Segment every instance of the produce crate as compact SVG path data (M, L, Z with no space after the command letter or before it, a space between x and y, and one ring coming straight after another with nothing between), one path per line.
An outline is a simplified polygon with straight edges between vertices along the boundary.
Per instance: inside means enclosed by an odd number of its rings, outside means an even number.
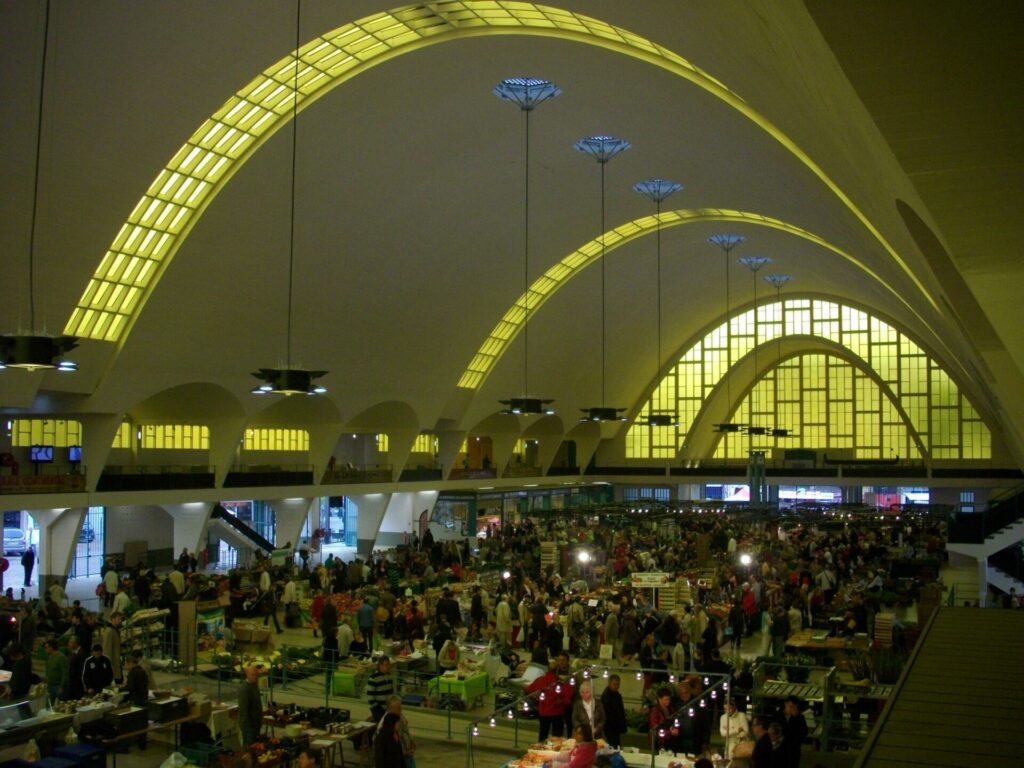
M54 756L73 761L75 765L81 768L106 768L106 751L104 747L97 745L79 742L79 743L62 746L54 750Z
M181 753L191 762L199 766L208 766L216 760L223 750L219 740L211 744L199 743L194 743L188 746L182 745L180 749Z

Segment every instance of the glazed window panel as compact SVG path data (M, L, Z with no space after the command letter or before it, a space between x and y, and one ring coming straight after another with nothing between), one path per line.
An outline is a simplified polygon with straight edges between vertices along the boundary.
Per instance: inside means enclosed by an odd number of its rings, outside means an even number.
M34 445L41 445L59 447L77 446L82 444L82 426L80 422L72 420L50 419L16 419L11 421L11 441L13 447L28 447Z
M122 422L119 426L112 442L112 449L130 449L132 446L132 424L129 422Z
M806 335L812 333L812 326L810 309L792 309L786 313L785 326L787 335Z
M812 307L815 318L819 320L840 320L840 306L834 302L819 300L813 300Z
M905 432L914 452L917 444L908 437L914 431L928 448L932 427L931 408L961 404L965 419L975 413L953 380L910 339L892 325L861 310L828 301L795 298L765 302L755 310L747 309L711 330L683 354L676 369L652 391L647 406L671 412L673 396L681 424L676 433L676 448L684 442L707 397L720 387L730 365L752 351L755 314L759 343L777 340L779 332L809 334L844 345L852 355L861 358L894 393L907 416ZM799 413L805 407L824 423L841 414L841 424L834 424L834 436L845 440L850 408L855 413L874 413L885 425L901 419L898 409L894 418L885 398L869 376L857 375L838 358L831 358L826 370L806 359L802 363L794 366L787 363L765 373L765 385L752 388L755 416L771 423L773 407L776 421L796 430L796 422L782 417L784 404L793 403ZM961 441L972 440L970 449L961 444L964 454L983 452L973 445L992 443L984 425L976 432L957 426ZM804 388L825 389L825 406L821 406L817 396L805 397ZM872 433L863 447L879 450L881 438ZM734 396L748 384L731 382ZM786 440L791 446L804 444L798 435ZM648 440L646 449L650 458L655 443ZM851 403L849 407L832 406L833 401ZM887 440L900 441L898 434L891 433ZM769 363L774 356L764 349ZM675 373L679 379L667 381Z
M839 321L816 321L814 325L814 332L816 336L832 341L839 344L841 337Z
M931 405L934 407L944 407L955 406L958 404L959 396L957 389L945 372L933 366L931 372Z
M204 425L180 424L151 424L141 427L141 435L140 448L145 449L174 450L209 450L209 428Z
M868 336L866 332L860 331L856 332L843 332L843 345L846 347L856 356L866 360L870 359Z

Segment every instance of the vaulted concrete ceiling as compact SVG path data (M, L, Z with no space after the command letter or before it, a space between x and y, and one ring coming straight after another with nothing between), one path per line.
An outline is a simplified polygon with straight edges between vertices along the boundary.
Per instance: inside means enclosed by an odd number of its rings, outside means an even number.
M1019 198L1019 106L928 121L915 115L947 103L947 58L927 30L944 23L974 48L981 11L936 13L921 30L912 23L925 4L846 3L568 0L554 5L627 31L636 37L508 27L469 26L468 12L502 10L502 3L430 3L422 12L437 22L438 42L386 60L319 97L297 120L293 362L331 371L324 381L344 422L389 401L408 403L423 428L470 428L495 411L497 398L523 394L523 338L521 333L478 390L461 390L456 384L485 339L522 291L522 114L490 93L505 76L530 75L554 80L565 92L531 117L531 280L600 234L599 168L571 146L584 136L605 132L628 139L634 147L607 165L607 228L652 214L651 203L630 190L635 181L659 175L685 184L665 209L730 209L779 219L822 238L853 259L777 228L705 218L663 231L662 361L656 358L654 238L641 236L610 253L604 265L608 403L631 406L647 395L657 368L726 312L721 256L705 239L723 229L747 235L744 253L763 253L796 278L787 292L834 296L872 309L904 326L945 363L1020 456L1022 332L1011 320L1016 222L1004 201ZM46 79L35 250L37 324L61 331L105 253L149 186L188 138L244 85L295 49L295 5L274 0L54 3ZM74 356L82 369L71 377L0 372L0 406L11 412L127 412L159 393L190 382L208 382L234 393L253 418L268 404L249 395L252 371L284 362L292 134L287 122L239 167L196 221L120 344L86 339ZM27 325L27 270L44 4L0 4L0 111L2 126L0 329ZM529 326L530 394L554 397L568 425L582 406L596 405L601 393L601 266L595 263L568 282L533 315ZM393 7L387 1L302 2L302 42ZM732 308L752 300L749 275L735 267ZM907 76L935 90L898 99L902 61ZM989 80L1010 84L1019 72L980 61ZM951 165L964 205L935 172ZM875 56L892 59L891 73L869 71ZM1000 33L1018 23L1007 2ZM975 97L987 101L996 84L984 82ZM991 129L984 142L973 140L977 124ZM993 237L978 237L976 222L985 222ZM952 84L975 94L966 75ZM666 51L707 73L689 71Z

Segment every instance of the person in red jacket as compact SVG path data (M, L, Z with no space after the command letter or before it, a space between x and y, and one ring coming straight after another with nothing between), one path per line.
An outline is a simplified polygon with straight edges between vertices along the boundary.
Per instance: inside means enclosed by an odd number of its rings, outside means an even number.
M572 735L576 743L572 750L558 753L553 759L553 763L559 766L566 763L569 768L593 768L597 751L597 744L594 740L590 725L584 723L576 726Z
M566 693L564 689L569 686L565 683L561 682L557 674L557 665L553 661L548 667L547 672L534 680L526 689L526 693L535 694L539 713L539 742L543 742L548 738L549 734L558 737L563 736Z

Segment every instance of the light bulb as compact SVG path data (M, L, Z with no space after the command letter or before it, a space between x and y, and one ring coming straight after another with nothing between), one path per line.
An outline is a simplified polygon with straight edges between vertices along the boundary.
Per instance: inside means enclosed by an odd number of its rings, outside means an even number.
M689 708L688 713L691 718L695 716L695 713L693 708Z
M642 680L642 674L641 672L637 672L636 678L638 681Z
M496 717L492 716L489 721L489 724L491 728L496 727Z

